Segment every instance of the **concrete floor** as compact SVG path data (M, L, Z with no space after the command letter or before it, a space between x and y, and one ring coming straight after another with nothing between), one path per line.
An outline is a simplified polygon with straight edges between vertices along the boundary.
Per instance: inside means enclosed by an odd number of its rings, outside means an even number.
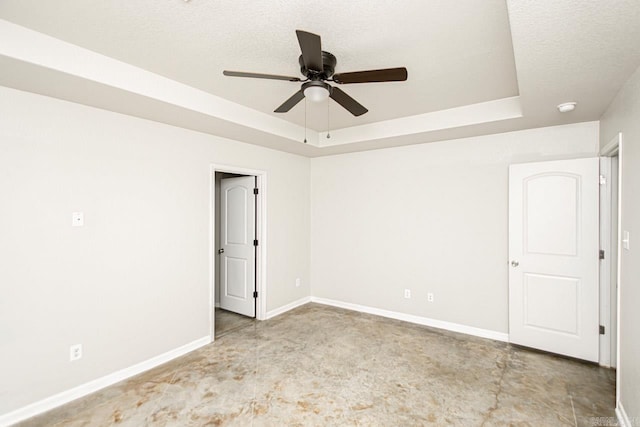
M267 321L256 322L223 336L214 343L162 366L28 421L22 425L104 426L109 425L138 426L334 426L499 425L546 426L603 425L603 417L614 417L615 373L594 365L514 347L506 344L315 304L309 304Z
M215 308L215 335L216 339L221 337L240 328L252 325L256 320L253 318L245 316L232 312L218 308Z

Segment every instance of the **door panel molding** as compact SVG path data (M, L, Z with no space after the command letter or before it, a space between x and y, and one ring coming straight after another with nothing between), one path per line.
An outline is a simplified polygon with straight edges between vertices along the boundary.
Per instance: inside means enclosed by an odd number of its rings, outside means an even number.
M524 280L523 306L524 314L524 327L548 330L579 337L580 325L579 312L578 308L580 296L580 278L552 275L524 273ZM531 312L541 305L543 301L549 310L558 312L561 316L559 320L557 315L553 319L555 324L551 323L549 317L545 311ZM534 282L536 278L538 283Z
M526 253L533 254L561 255L574 256L578 255L577 251L580 246L579 238L580 220L580 210L581 202L579 197L581 186L581 176L570 173L544 173L527 177L523 182L523 205L524 216L523 221L524 243L523 247ZM563 220L579 219L570 225L566 224L549 224L549 219L553 217L552 212L540 212L540 208L554 210L558 204L567 202L561 198L568 196L577 195L572 204L573 210L566 212L566 217L556 219ZM544 250L542 239L548 234L552 234L554 243L561 244L554 250ZM562 188L566 194L552 193L561 189L563 181L553 178L567 178L572 181L567 182L570 188ZM534 193L537 198L532 204L530 193ZM540 221L536 226L532 227L532 219ZM567 238L564 242L557 242L559 237ZM534 182L537 187L534 192L532 186ZM547 189L552 188L551 194ZM529 211L533 209L535 213ZM536 229L532 233L532 228Z

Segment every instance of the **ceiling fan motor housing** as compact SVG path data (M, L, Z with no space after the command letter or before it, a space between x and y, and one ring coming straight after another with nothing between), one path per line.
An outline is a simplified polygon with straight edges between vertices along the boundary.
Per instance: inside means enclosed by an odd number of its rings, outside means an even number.
M308 70L304 64L304 60L301 54L299 58L300 69L302 74L311 80L322 80L330 78L334 73L335 68L337 63L336 57L332 54L322 50L323 71L320 73L314 70Z

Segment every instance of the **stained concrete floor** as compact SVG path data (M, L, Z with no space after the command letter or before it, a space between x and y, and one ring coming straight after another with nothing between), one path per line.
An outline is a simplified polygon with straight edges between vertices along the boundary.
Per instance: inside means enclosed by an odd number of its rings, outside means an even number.
M256 320L252 318L219 308L215 308L215 335L216 339L221 337L240 328L243 328L252 325Z
M506 344L315 304L308 304L268 321L258 322L224 335L214 343L145 373L25 422L24 426L104 426L111 425L134 426L389 426L446 425L475 426L515 425L524 426L602 425L602 417L614 417L615 372L594 365L514 347Z

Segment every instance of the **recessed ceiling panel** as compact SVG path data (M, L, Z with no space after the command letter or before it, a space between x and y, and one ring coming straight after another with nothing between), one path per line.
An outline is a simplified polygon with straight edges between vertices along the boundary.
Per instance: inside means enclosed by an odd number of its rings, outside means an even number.
M301 76L297 60L300 53L295 30L302 29L322 35L322 48L334 54L338 61L336 72L344 72L405 66L408 70L408 81L402 82L341 85L342 89L369 109L369 113L356 118L335 103L307 104L307 126L316 130L336 129L440 110L518 95L518 90L507 8L504 0L459 0L384 2L327 0L322 2L276 2L245 0L225 1L183 0L157 1L152 0L122 1L68 0L57 2L44 2L37 0L3 0L0 4L0 18L131 64L233 101L302 125L305 121L305 102L300 103L287 114L277 114L272 111L300 88L300 83L227 77L222 75L223 69L297 76Z

